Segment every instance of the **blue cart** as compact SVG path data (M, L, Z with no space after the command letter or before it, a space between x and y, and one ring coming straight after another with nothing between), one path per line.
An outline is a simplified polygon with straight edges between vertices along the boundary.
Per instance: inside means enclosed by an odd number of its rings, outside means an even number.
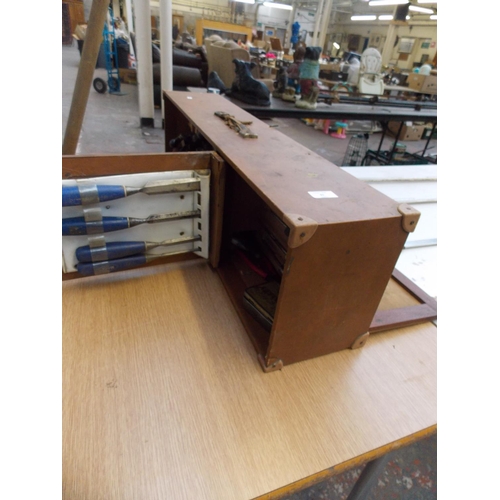
M94 89L99 93L105 93L107 89L110 94L121 94L120 80L118 64L118 54L114 23L114 19L112 7L109 7L109 22L106 21L103 32L103 44L105 56L107 75L107 82L101 78L94 78L93 83Z

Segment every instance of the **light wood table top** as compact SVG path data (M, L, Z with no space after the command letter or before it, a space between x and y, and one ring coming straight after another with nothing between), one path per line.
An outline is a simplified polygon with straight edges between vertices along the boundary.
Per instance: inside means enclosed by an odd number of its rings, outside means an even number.
M348 350L287 366L282 371L263 373L249 339L234 310L218 276L205 262L200 259L63 282L63 497L68 500L89 499L197 499L230 500L275 497L334 474L436 431L436 327L430 323L370 336L364 348ZM414 300L390 283L380 308L408 305Z

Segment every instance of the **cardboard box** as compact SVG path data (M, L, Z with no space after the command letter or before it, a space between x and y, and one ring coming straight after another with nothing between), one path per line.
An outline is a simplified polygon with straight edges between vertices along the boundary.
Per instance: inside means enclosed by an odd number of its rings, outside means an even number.
M431 75L421 75L417 73L412 73L408 76L407 81L408 87L412 89L431 94L437 94L437 76Z
M320 71L328 71L339 72L341 71L340 64L336 63L329 63L325 64L320 64Z
M119 76L122 83L131 84L137 84L137 70L135 69L129 69L119 68Z
M87 28L87 24L78 24L75 29L73 36L76 40L84 40L85 38Z
M425 124L416 124L412 122L404 122L398 140L403 141L414 141L421 140L423 134L425 129ZM393 121L388 123L388 130L390 134L395 138L397 134L399 129L400 122Z

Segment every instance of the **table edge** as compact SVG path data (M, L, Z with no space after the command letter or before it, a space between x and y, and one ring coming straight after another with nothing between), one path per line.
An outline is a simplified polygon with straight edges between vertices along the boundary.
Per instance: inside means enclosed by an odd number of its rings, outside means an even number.
M270 492L254 498L251 500L279 500L287 496L301 491L304 489L331 478L357 466L363 465L388 453L409 445L431 436L437 433L437 423L431 426L392 442L336 465L279 488Z

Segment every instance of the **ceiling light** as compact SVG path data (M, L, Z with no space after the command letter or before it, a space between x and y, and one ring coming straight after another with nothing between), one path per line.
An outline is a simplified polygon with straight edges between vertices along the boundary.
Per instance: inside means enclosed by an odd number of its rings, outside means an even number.
M435 15L431 15L430 18L432 20L437 20L437 14L433 14Z
M434 11L431 9L410 5L409 10L417 12L427 13L430 14L434 14Z
M379 17L378 15L378 20L391 20L393 19L393 15L380 15Z
M333 45L334 48L338 50L339 48L340 50L340 45L336 42L334 42Z
M354 21L371 21L376 20L376 15L353 15L355 16L351 16L351 20Z
M370 0L369 2L369 6L377 6L396 5L406 4L410 2L407 0Z
M265 1L263 4L265 7L278 8L286 10L292 10L293 8L291 5L278 3L271 2Z

